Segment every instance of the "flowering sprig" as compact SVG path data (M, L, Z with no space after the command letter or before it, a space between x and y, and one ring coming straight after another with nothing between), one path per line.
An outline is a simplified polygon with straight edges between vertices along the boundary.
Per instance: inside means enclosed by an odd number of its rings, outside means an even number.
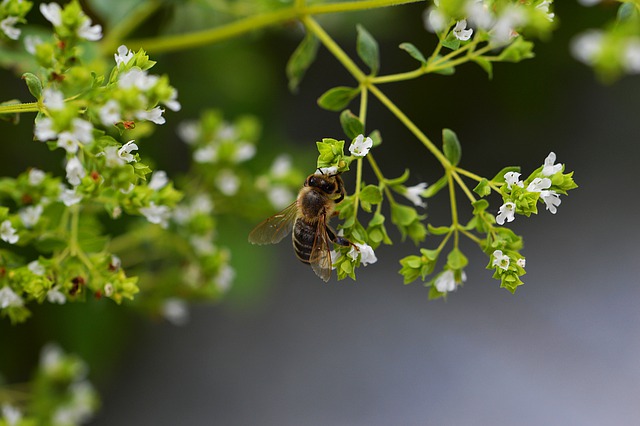
M9 426L20 425L50 424L55 425L79 425L89 422L99 407L99 398L96 390L87 378L88 368L85 362L75 355L66 353L56 344L50 343L41 349L39 364L33 378L29 383L30 392L27 401L22 398L14 400L4 398L1 408L0 424ZM12 392L12 386L0 387L4 395L21 395L23 392Z
M26 23L25 16L31 9L33 5L31 1L15 0L7 0L0 3L0 31L1 37L12 40L19 40L21 33L21 29L15 26L19 23Z

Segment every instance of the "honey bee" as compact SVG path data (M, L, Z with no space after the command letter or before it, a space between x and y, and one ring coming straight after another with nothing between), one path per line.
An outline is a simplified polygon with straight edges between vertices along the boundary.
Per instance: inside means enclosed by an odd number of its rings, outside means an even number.
M268 218L258 225L249 235L249 242L260 245L278 243L293 230L292 238L294 251L298 259L305 263L310 264L314 272L327 283L331 275L332 265L331 254L331 242L343 246L353 245L349 240L337 235L328 225L328 220L336 213L335 206L343 200L345 196L344 184L339 174L324 174L319 169L316 173L308 176L295 201L279 213Z

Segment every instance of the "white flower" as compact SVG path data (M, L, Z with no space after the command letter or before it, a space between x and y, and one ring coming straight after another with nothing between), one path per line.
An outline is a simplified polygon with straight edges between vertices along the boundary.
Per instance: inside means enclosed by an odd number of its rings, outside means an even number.
M64 354L61 348L57 344L51 343L47 343L42 349L40 355L40 366L46 374L54 374L58 371L63 367L63 358Z
M491 34L491 43L497 45L507 44L513 37L517 35L515 28L525 22L525 16L520 8L512 5L503 10L501 15L499 16L492 29Z
M122 45L118 47L117 52L114 56L116 64L116 66L123 64L125 65L133 58L134 54L130 49L128 49L126 45Z
M256 154L256 149L254 145L250 143L244 142L239 142L236 148L234 155L234 162L239 163L250 159Z
M187 303L183 300L175 298L170 298L165 300L161 308L161 312L163 317L168 321L173 324L178 326L185 325L189 320L189 312Z
M216 185L222 193L228 196L232 196L236 194L238 190L240 185L240 181L236 175L230 170L224 170L220 172L216 178Z
M164 205L157 205L152 201L148 207L143 207L139 209L140 213L151 223L155 224L159 224L162 228L166 228L168 225L168 220L171 214L171 211L169 207Z
M640 40L636 38L628 42L624 50L623 55L623 64L628 73L636 74L640 73Z
M526 259L524 258L519 258L516 263L517 263L518 266L522 268L525 268L526 263Z
M457 39L462 41L466 41L470 39L473 33L473 29L467 29L467 22L464 18L463 20L457 22L453 30L454 35Z
M193 214L202 214L206 215L210 214L213 210L213 203L210 197L204 193L196 196L193 199L190 207Z
M154 108L146 111L144 110L140 110L135 112L136 118L140 120L147 120L160 125L165 123L166 121L162 115L164 110L159 107Z
M426 204L421 197L422 192L427 188L428 184L423 182L411 187L406 187L406 191L403 195L408 199L416 206L422 207L426 207Z
M43 103L49 110L59 110L64 108L64 97L63 93L57 90L50 88L46 88L42 91Z
M65 206L69 207L78 203L82 200L83 196L82 194L77 194L75 188L71 189L66 188L62 184L61 191L59 196L59 200L63 202Z
M43 206L39 204L38 205L25 207L19 211L19 215L21 220L23 224L26 228L31 228L37 224L43 211Z
M369 264L374 263L378 260L371 246L364 244L355 243L347 254L355 263L360 256L361 263L363 267Z
M447 18L439 9L435 8L430 8L424 12L423 17L423 22L426 29L432 32L440 32L446 29L447 23Z
M51 118L45 117L35 122L34 133L37 140L44 141L53 139L57 136L57 132L53 128L53 122Z
M176 89L175 88L171 88L171 93L168 99L162 101L163 104L168 108L173 111L178 111L181 109L181 105L178 101L177 99L178 93Z
M551 186L551 180L548 178L536 178L531 181L526 190L529 192L540 192L547 189Z
M505 182L507 183L507 187L510 191L512 189L512 185L517 185L515 186L524 187L524 183L518 179L521 175L521 174L517 172L507 172L504 176Z
M541 172L543 176L551 176L562 170L562 164L554 164L556 160L556 155L554 152L550 152L550 154L545 159L543 168Z
M138 150L138 146L134 142L134 140L130 140L121 147L118 151L118 156L122 159L128 163L136 161L134 155L130 152Z
M453 270L447 269L438 276L435 281L434 285L437 291L441 293L446 293L455 290L457 284L455 279L455 275ZM461 277L462 282L466 282L466 275L463 270Z
M494 259L492 263L493 266L497 266L503 270L507 270L509 266L510 262L510 260L509 256L505 254L500 250L494 250L493 255Z
M516 205L512 202L507 202L500 207L498 215L496 217L496 221L499 225L503 225L506 219L507 222L512 222L515 218L515 211Z
M267 193L267 196L272 206L277 209L282 209L287 206L293 201L294 195L289 189L284 186L280 185L275 185L270 187Z
M88 121L78 118L74 118L72 121L72 133L75 138L81 143L85 144L89 143L93 141L93 125Z
M99 25L92 25L91 19L86 18L77 30L77 35L81 38L91 41L96 41L102 39L102 27Z
M547 211L548 209L554 215L557 211L557 206L561 205L561 200L559 196L555 191L549 190L544 190L540 192L540 196L545 203Z
M231 286L236 274L234 269L229 265L225 265L221 267L221 268L214 280L215 280L215 285L217 289L225 293Z
M72 154L76 154L78 150L79 144L78 140L74 136L72 133L66 131L62 132L58 135L58 139L56 145L64 149L67 153Z
M342 252L334 250L330 250L330 255L332 263L332 269L336 269L335 265L338 260L342 257Z
M488 6L481 0L469 0L466 5L467 16L467 20L472 24L472 26L486 30L490 29L494 23L494 19L493 15L490 11Z
M107 146L102 153L98 153L96 156L105 156L105 165L110 168L119 167L125 164L125 160L119 156L118 152L119 148L115 146Z
M46 272L44 267L38 260L34 260L27 264L27 268L34 274L39 276L43 276Z
M9 287L6 284L0 291L0 309L4 309L8 307L19 307L23 306L23 301L21 297L17 294Z
M96 395L95 391L92 386L87 380L73 383L69 386L71 393L71 400L62 405L58 406L53 415L53 424L58 425L76 425L85 423L89 421L93 414Z
M192 247L197 255L201 256L208 255L214 253L216 248L212 242L213 236L211 233L204 235L194 235L189 238L189 242Z
M61 8L59 4L51 2L53 3L42 3L39 7L40 11L44 17L56 27L62 25L62 21Z
M5 34L9 38L14 40L18 39L21 33L20 29L13 27L18 22L18 18L15 16L9 16L1 21L0 22L0 28Z
M149 188L157 191L161 189L166 186L169 181L166 172L161 170L158 170L153 173L148 185Z
M35 55L36 53L36 48L38 45L43 43L43 41L40 37L32 35L27 35L24 39L24 43L25 49L29 54Z
M145 71L141 70L140 68L134 67L120 75L118 81L118 86L124 89L128 89L135 87L143 91L147 91L155 86L159 79L159 77L155 75L150 75Z
M14 244L20 239L16 232L16 229L12 227L12 223L8 220L4 220L0 225L0 239L10 244Z
M280 178L285 176L291 169L292 164L291 157L285 154L282 154L275 158L271 166L270 170L270 174L275 178Z
M580 34L573 39L570 44L570 49L574 57L578 60L586 64L593 64L598 56L602 52L604 35L601 30L589 30Z
M35 168L31 168L29 171L28 176L29 185L34 186L38 186L44 181L45 177L45 172L39 169Z
M213 145L209 145L198 149L193 152L193 158L195 162L200 163L213 163L217 161L218 155L218 148Z
M46 296L49 303L60 304L65 304L66 300L66 296L59 290L59 285L48 290Z
M200 135L200 127L198 122L194 120L189 121L184 121L178 124L176 131L177 131L179 137L186 143L190 145L194 144Z
M549 11L550 6L553 0L549 1L550 0L544 0L544 1L537 5L536 8L537 9L541 10L546 16L546 17L549 21L553 21L555 14Z
M17 408L7 403L3 403L2 408L2 417L6 423L7 426L15 426L22 420L22 415L21 411Z
M373 140L369 137L365 137L361 134L354 139L349 148L350 153L357 157L362 157L366 156L373 145Z
M115 100L112 99L107 102L100 108L98 112L101 122L106 126L110 126L122 121L119 103Z
M335 165L330 167L318 168L314 174L317 175L324 175L333 176L337 174L338 173L338 169Z
M111 297L114 293L114 288L112 283L106 283L103 289L106 297Z
M74 186L78 186L81 182L82 178L87 174L82 164L78 158L74 156L70 159L68 161L66 165L66 177L69 183Z
M226 122L222 124L222 126L217 130L216 134L216 138L222 140L230 140L236 138L237 133L236 128L232 125Z

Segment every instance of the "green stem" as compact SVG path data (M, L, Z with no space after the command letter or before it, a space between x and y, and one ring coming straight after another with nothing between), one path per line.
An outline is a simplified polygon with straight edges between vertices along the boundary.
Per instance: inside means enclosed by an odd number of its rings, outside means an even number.
M147 50L156 53L172 51L198 47L214 43L231 38L266 27L298 19L303 20L305 16L342 12L347 12L414 3L424 0L365 0L363 1L350 1L346 2L311 5L303 5L298 1L293 6L270 12L244 18L234 22L211 29L184 34L131 40L126 41L127 46L134 49L143 47Z
M362 175L363 157L357 158L356 183L354 198L354 221L357 217L357 215L359 204L359 198L361 187ZM361 86L361 99L360 104L359 119L363 125L363 129L366 122L366 118L368 98L368 92L365 86Z
M4 105L0 106L0 114L9 114L31 112L39 112L38 102L33 102L31 103L24 103L8 105Z
M448 170L447 173L447 177L449 189L450 200L452 223L452 227L454 234L454 248L458 248L459 242L459 233L458 229L459 225L458 218L457 204L455 192L455 186L453 180L452 171Z
M480 182L483 178L480 176L476 174L461 168L457 167L456 166L455 170L457 173L470 178L476 181ZM497 192L501 192L498 186L494 183L492 181L488 181L488 184L491 189Z

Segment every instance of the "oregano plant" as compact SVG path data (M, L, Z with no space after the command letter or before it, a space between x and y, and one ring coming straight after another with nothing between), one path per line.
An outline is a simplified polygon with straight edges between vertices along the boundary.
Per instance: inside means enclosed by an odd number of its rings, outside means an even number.
M79 1L36 3L25 0L4 0L0 5L1 64L15 73L15 83L27 87L29 100L3 99L0 108L1 126L11 126L19 118L33 129L18 142L32 150L44 150L60 166L44 170L33 165L15 176L0 176L0 318L19 327L39 304L66 305L91 301L129 306L180 325L185 322L189 302L219 300L234 282L234 241L224 241L220 222L226 217L250 222L290 206L309 173L350 176L354 184L336 205L338 234L353 243L333 247L330 258L338 279L356 279L358 268L376 263L380 245L409 244L415 252L398 260L399 283L422 282L430 299L447 298L465 282L486 279L466 275L470 257L460 240L469 240L486 256L486 266L499 286L513 293L522 285L528 261L523 252L523 238L509 226L539 212L555 214L576 186L572 171L552 145L533 171L520 168L516 156L502 159L504 167L486 176L466 167L464 145L488 142L461 140L454 129L420 128L402 105L386 94L385 85L440 75L454 83L461 67L480 67L490 79L496 66L523 67L534 58L536 40L550 37L558 22L552 0L502 0L218 1L241 12L204 30L138 38L132 37L156 13L187 7L179 2L140 0L118 20L100 25L104 4L88 1L90 12ZM258 148L264 137L262 117L217 110L214 105L180 121L177 137L185 144L190 166L178 174L158 169L147 151L157 127L180 116L184 103L169 76L155 70L158 55L223 42L262 29L296 22L305 31L286 63L281 64L290 92L297 93L322 48L350 75L334 87L327 86L314 107L334 112L343 134L320 134L304 149L317 151L316 163L294 165L291 153L261 154ZM0 388L1 425L75 425L87 422L98 407L98 395L87 380L85 362L52 344L44 347L26 398L21 386ZM376 29L356 24L349 50L340 45L318 16L404 5L423 2L422 15L405 24L421 27L436 47L426 52L414 39L397 45L416 65L399 73L384 74L383 45L376 40ZM573 56L590 66L604 82L640 72L640 3L617 0L618 12L604 28L588 30L572 39ZM400 122L440 169L435 182L415 182L416 169L393 175L377 150L391 136L383 119L373 124L368 118L372 100L382 105L389 120ZM446 222L431 222L426 202L446 202L451 215ZM597 1L582 0L583 5L598 8ZM376 179L364 181L365 167ZM233 237L246 242L246 234Z

